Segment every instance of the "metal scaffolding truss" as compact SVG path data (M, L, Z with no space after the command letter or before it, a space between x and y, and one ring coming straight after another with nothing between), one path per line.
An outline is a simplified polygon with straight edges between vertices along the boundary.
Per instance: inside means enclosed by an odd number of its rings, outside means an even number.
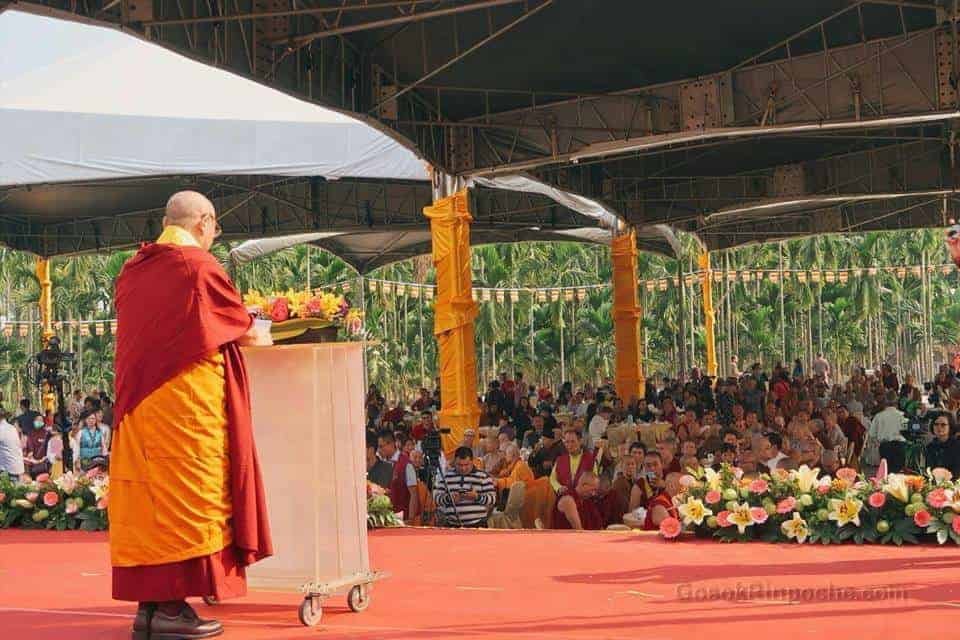
M189 3L178 0L47 0L12 4L69 13L94 22L123 25L162 45L308 100L371 116L410 141L438 168L465 178L526 172L549 184L599 200L635 226L665 224L698 234L711 248L813 233L939 225L951 210L956 185L954 123L960 117L957 18L953 2L878 0L790 3L776 10L757 0L652 4L623 0L207 0ZM53 185L0 192L0 230L11 245L49 255L131 245L150 236L159 216L160 194L187 183L216 197L230 239L321 230L371 234L380 227L426 229L419 209L431 199L428 185L395 182L179 176L117 184L117 206L92 210L83 185ZM597 224L541 196L481 190L476 198L476 227L518 239ZM380 247L352 260L364 267L407 251ZM396 246L420 248L410 235Z

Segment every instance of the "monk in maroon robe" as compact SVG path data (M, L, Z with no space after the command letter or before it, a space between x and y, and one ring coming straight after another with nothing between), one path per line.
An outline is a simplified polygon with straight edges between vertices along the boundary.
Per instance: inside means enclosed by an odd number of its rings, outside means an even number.
M126 263L117 281L115 301L118 323L115 370L117 392L111 465L110 536L114 599L140 602L133 630L133 640L179 640L211 637L223 633L219 621L199 619L185 598L203 596L221 599L245 594L245 566L272 554L262 481L252 433L248 382L239 345L263 342L231 281L208 250L219 233L213 204L198 192L179 192L170 198L165 213L163 234Z
M553 518L553 529L599 530L604 528L604 518L596 497L599 485L598 475L591 471L585 471L579 475L574 491L560 497L555 504Z

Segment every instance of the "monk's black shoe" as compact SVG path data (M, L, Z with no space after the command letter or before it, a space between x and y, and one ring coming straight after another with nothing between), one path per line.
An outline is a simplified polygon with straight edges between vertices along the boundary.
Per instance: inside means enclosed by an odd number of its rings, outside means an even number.
M217 636L223 634L223 627L219 621L201 619L189 605L185 604L179 615L171 617L160 610L155 611L151 620L149 635L143 640L193 640ZM141 640L139 637L134 640Z

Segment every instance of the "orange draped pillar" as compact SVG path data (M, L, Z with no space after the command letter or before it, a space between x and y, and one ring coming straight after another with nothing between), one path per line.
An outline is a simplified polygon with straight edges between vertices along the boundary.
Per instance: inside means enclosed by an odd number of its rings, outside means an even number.
M705 325L706 360L706 371L709 376L716 377L718 372L718 364L716 358L715 331L714 325L715 321L715 314L713 305L712 290L713 277L709 252L705 247L698 257L699 267L703 274L703 281L702 290Z
M439 371L442 407L438 421L440 427L450 428L451 433L443 435L444 451L449 455L463 439L466 428L477 428L480 413L477 398L474 320L479 312L472 296L472 274L469 230L472 219L469 210L467 191L463 190L451 196L443 198L424 208L424 214L430 221L433 259L436 270L436 288L434 318L434 333L438 344Z
M628 233L614 237L611 246L611 253L613 272L613 313L616 360L615 382L617 393L626 402L633 396L643 399L645 388L645 382L642 371L640 336L640 321L642 316L637 287L637 253L635 230Z
M40 287L39 303L40 313L42 342L44 347L53 335L52 284L50 273L50 260L38 257L36 264L36 274Z

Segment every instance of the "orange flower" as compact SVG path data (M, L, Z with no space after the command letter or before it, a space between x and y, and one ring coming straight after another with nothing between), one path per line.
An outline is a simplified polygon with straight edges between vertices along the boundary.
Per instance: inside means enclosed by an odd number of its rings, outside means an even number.
M925 480L922 476L913 475L911 476L907 476L907 483L910 488L914 491L920 491L924 488Z

